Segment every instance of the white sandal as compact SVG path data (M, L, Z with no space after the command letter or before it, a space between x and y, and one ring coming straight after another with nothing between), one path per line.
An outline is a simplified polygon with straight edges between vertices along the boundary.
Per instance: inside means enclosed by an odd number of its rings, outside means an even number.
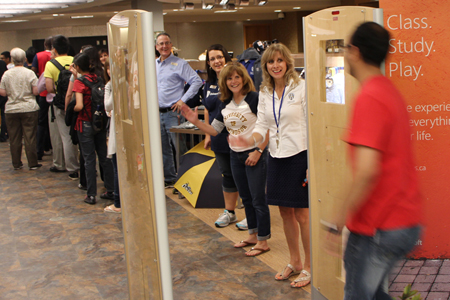
M309 284L311 280L311 275L308 271L304 270L302 270L300 275L291 283L291 287L294 288L300 288L305 286ZM298 287L297 283L301 283L299 282L305 283L299 286ZM301 276L302 274L306 276Z
M275 276L275 280L280 281L286 280L290 278L292 276L300 274L300 271L296 270L291 264L287 264L287 266L282 270L284 271L280 272L281 276L277 278L277 276ZM287 268L291 269L292 271L288 276L284 276L285 272Z

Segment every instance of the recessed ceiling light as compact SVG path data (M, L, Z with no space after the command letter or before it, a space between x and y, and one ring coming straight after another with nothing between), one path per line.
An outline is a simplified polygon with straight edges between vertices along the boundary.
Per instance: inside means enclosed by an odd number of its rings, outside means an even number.
M86 15L82 16L71 16L72 19L81 19L88 18L92 18L95 16L91 15Z
M293 7L293 9L294 9L298 10L302 8L300 7Z
M53 16L58 17L56 16L60 16L57 14L53 14Z
M163 12L163 15L167 15L167 12Z
M218 11L214 11L214 13L233 13L238 11L236 10L222 10Z
M238 9L244 9L244 7L238 7Z
M220 5L225 5L230 1L228 0L221 0L219 4Z
M274 12L278 12L276 13L281 12L282 12L282 10L274 10Z
M1 22L6 23L17 23L24 22L28 22L28 20L6 20Z
M177 9L173 9L173 11L180 11Z
M251 19L247 19L247 21L251 21Z

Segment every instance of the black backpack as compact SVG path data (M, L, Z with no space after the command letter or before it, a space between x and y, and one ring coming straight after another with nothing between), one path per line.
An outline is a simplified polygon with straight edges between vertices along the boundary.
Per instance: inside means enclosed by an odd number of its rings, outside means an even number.
M99 76L95 81L91 82L85 75L77 79L91 89L91 122L92 128L95 132L99 132L106 129L108 118L105 111L104 101L105 85Z
M65 109L65 99L67 92L69 84L70 78L72 74L66 67L70 67L69 63L63 66L55 59L53 59L49 61L51 62L58 68L60 72L58 76L58 79L55 84L56 86L56 95L53 100L53 105L60 109Z

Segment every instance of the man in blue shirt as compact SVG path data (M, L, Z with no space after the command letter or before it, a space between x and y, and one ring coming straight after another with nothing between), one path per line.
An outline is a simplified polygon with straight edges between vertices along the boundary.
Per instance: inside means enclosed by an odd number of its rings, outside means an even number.
M156 59L157 84L158 88L158 96L160 115L161 138L162 144L164 171L165 183L166 187L171 186L176 182L176 173L174 163L172 147L176 145L176 134L169 132L171 127L179 125L180 110L184 103L185 103L197 93L202 84L202 80L186 61L177 57L172 54L172 44L169 34L165 33L159 33L156 38L156 50L160 52L160 57ZM189 88L184 94L184 88L185 84L190 84Z

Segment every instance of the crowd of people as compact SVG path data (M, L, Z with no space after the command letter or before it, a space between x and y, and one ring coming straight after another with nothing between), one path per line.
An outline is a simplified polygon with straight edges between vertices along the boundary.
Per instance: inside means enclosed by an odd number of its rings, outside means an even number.
M100 197L115 202L105 208L105 212L121 213L115 154L115 143L107 143L108 134L114 142L106 117L103 128L92 130L91 125L93 119L91 103L91 89L89 82L98 82L107 89L103 100L108 114L113 115L113 103L111 90L108 55L107 49L98 49L90 45L83 46L79 54L72 56L69 40L63 34L45 38L44 45L45 50L37 53L31 46L27 51L17 48L1 53L0 70L0 104L2 122L0 139L1 143L9 140L12 163L14 170L23 169L22 156L22 138L29 170L35 170L43 166L40 162L46 154L52 155L52 165L48 171L58 173L67 173L70 180L79 180L78 188L86 191L85 203L96 204L97 190L96 155L100 166L100 174L106 190Z
M156 66L165 187L172 187L177 178L173 152L177 137L169 130L186 119L206 133L204 147L214 151L222 176L222 188L225 209L214 224L221 229L235 222L238 229L248 230L248 236L234 245L235 249L252 246L244 255L254 257L270 251L269 240L272 234L269 205L278 206L289 251L287 266L273 277L280 282L297 275L291 285L294 289L310 284L311 274L307 149L307 117L304 81L296 71L290 49L277 41L265 47L263 43L257 43L241 57L247 58L257 52L255 72L250 72L244 63L232 59L222 44L210 45L205 54L206 82L183 60L173 54L170 34L162 32L156 36ZM408 118L402 96L381 73L380 65L387 55L390 34L378 24L367 22L358 27L346 48L345 57L351 74L362 83L362 88L356 99L349 133L344 139L349 143L355 177L350 188L345 206L336 212L336 217L329 230L327 249L332 252L340 246L342 229L345 223L351 232L345 255L346 280L345 299L375 299L388 299L383 280L397 260L411 249L420 232L421 208L408 131ZM23 137L29 170L36 170L42 166L39 162L48 149L53 151L52 172L69 172L69 179L79 180L79 188L88 191L84 202L96 205L97 187L96 156L99 162L100 171L106 190L100 197L115 201L104 212L121 213L116 153L111 76L107 51L87 45L74 57L68 55L69 43L66 37L58 35L45 39L45 51L35 53L17 48L1 53L0 70L0 101L2 113L1 142L9 138L13 169L18 170L24 167L21 158ZM95 109L93 84L105 84L104 109L112 118L109 128L92 120ZM246 218L238 223L235 211L239 196L244 204ZM199 119L197 108L187 101L199 98L205 107L204 120ZM303 263L300 254L300 238L305 255ZM62 81L61 77L67 77L67 85Z

